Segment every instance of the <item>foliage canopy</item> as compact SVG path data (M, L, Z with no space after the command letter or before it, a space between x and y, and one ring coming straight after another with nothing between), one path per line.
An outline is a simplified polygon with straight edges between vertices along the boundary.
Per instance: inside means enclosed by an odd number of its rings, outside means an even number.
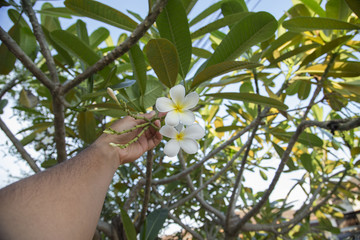
M0 0L2 8L8 8L8 16L14 22L8 33L0 28L0 60L1 88L0 113L8 105L4 95L18 100L13 110L20 120L30 122L30 127L22 129L16 136L25 136L19 141L0 118L0 126L34 171L38 172L65 160L93 142L116 119L126 115L107 94L106 87L119 91L118 97L129 106L133 114L151 110L157 98L168 95L169 88L182 83L188 92L195 91L201 96L200 104L193 110L206 130L206 135L200 142L200 151L196 154L179 153L175 158L164 157L164 142L135 162L119 168L109 189L96 236L105 239L117 239L109 228L134 240L139 233L141 239L155 239L164 222L175 222L198 239L235 239L240 233L243 239L294 238L302 237L321 238L323 229L337 234L340 230L332 226L328 218L342 216L338 200L357 200L358 185L352 180L358 177L360 146L359 133L360 73L359 52L360 6L358 0L293 0L294 5L278 20L267 12L249 12L244 0L216 1L193 18L189 14L198 0L169 0L149 1L149 15L144 19L138 14L130 11L125 14L108 5L92 0L66 0L63 7L55 7L47 1L34 11L29 0L20 2ZM293 174L293 186L284 198L274 199L271 195L283 174ZM295 206L289 199L300 191L306 198L292 219L285 218L284 213ZM89 34L86 18L94 19L105 24ZM106 24L120 28L122 32L116 40L111 36ZM250 182L262 182L268 187L258 192L251 187ZM36 160L27 153L25 146L32 147L41 153ZM319 226L310 226L311 213L319 219ZM62 22L63 18L72 19L72 24L64 29ZM125 230L115 226L120 220L125 226ZM211 15L217 18L212 22L206 22ZM192 221L192 225L185 225L185 218ZM53 132L48 131L51 126L55 127Z

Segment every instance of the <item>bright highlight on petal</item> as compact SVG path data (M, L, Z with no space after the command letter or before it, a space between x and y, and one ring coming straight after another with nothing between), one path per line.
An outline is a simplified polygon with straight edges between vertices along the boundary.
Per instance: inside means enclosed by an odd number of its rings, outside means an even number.
M172 126L176 126L180 123L186 125L190 125L194 123L195 119L194 113L189 110L196 106L199 100L199 96L196 92L192 92L185 96L185 88L181 85L177 85L170 89L170 93L171 99L163 97L157 99L156 103L156 107L159 112L169 112L165 118L165 123Z
M165 154L170 157L176 156L181 148L188 154L195 154L199 148L198 144L195 140L203 137L205 133L204 129L198 124L194 124L187 127L188 128L183 128L180 132L175 129L175 127L167 125L163 126L160 130L160 133L165 136L171 138L171 140L165 144L164 151Z

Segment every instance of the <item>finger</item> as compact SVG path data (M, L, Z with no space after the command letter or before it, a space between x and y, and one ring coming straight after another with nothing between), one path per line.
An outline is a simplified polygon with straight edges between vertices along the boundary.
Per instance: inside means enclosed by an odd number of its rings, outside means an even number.
M158 115L158 117L162 118L163 117L168 113L166 112L159 112Z
M143 114L139 114L139 116L146 117L144 118L150 119L155 116L156 112L155 111L151 111L151 112Z

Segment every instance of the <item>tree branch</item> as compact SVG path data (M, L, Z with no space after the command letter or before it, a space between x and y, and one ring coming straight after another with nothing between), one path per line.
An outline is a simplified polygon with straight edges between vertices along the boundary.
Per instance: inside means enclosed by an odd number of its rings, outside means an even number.
M0 39L16 57L16 58L20 60L23 64L39 81L45 85L48 89L53 90L55 87L54 83L38 68L35 64L18 45L9 35L9 34L0 27Z
M138 183L131 188L129 196L128 198L124 204L123 208L126 212L129 209L131 204L135 199L137 195L137 194L141 188L145 183L145 179L140 179Z
M322 76L321 82L318 85L313 95L305 112L301 122L297 128L296 131L291 138L288 144L287 148L283 154L281 161L271 183L260 200L243 218L239 219L237 223L234 228L230 231L233 232L234 237L240 231L242 227L250 218L258 213L263 205L268 199L278 181L292 150L300 135L306 127L304 122L312 106L322 87L322 83L327 77L327 75L331 67L332 67L337 54L333 54Z
M291 225L295 225L298 223L307 216L321 208L333 195L336 191L342 182L344 178L346 175L347 170L346 169L340 179L329 194L312 208L313 209L309 209L313 206L313 204L316 200L318 195L323 188L322 186L318 187L314 193L308 204L305 204L297 213L294 218L289 221L280 223L275 225L273 224L254 224L248 223L244 224L242 230L247 232L250 231L273 231L276 229L285 228Z
M351 119L336 119L334 120L321 122L317 121L307 120L309 121L304 121L304 125L308 127L311 126L316 126L325 129L332 131L330 132L339 131L346 131L351 130L355 128L360 127L360 116L359 118Z
M236 152L229 162L217 173L208 180L201 186L197 189L184 198L178 201L168 208L170 209L174 209L188 201L192 198L203 189L208 185L213 182L223 174L233 163L240 155L249 144L251 142L248 140L246 144L244 144L238 152Z
M31 3L29 0L22 0L22 4L28 16L33 28L34 34L40 46L40 51L41 49L42 54L46 60L47 66L49 70L51 79L54 82L59 82L59 80L54 60L52 56L44 34L42 28L39 23L36 16Z
M101 220L99 220L97 225L97 229L100 231L102 231L105 235L111 239L112 239L113 235L112 225L108 223Z
M28 153L20 142L14 135L2 120L0 117L0 127L2 130L4 132L14 145L18 151L21 155L24 160L28 163L32 170L36 173L40 172L41 170L37 165L35 161Z
M242 159L240 169L237 175L233 189L228 208L226 216L226 219L225 226L229 226L229 223L233 215L236 201L237 201L238 193L240 189L240 183L242 179L243 174L248 156L253 140L254 139L259 125L257 124L254 128L250 137L248 141L249 141L248 147L247 147ZM258 121L260 124L260 119L258 116Z
M150 197L151 182L152 176L152 170L154 157L153 150L149 150L147 153L146 162L146 177L145 182L146 180L145 188L143 204L142 209L139 220L137 226L136 226L139 231L141 226L145 219L148 208L148 205Z
M226 220L224 214L206 202L200 195L201 194L196 194L195 197L205 209L212 213L216 216L222 221ZM195 191L195 188L189 175L186 175L186 180L189 187L192 192ZM180 152L178 156L180 161L180 163L183 169L187 168L186 167L182 152ZM200 185L202 185L201 183Z
M146 32L152 25L155 21L158 16L165 6L168 0L158 0L142 23L139 24L129 37L112 51L86 70L71 81L67 82L63 85L62 91L64 94L79 84L93 74L101 70L106 66L124 54L129 51L129 50Z
M19 82L17 82L18 78L16 77L14 77L14 78L7 82L4 86L0 91L0 99L12 88Z
M53 109L54 119L55 133L54 137L56 145L57 155L57 160L59 163L64 161L67 159L66 144L65 138L66 136L65 123L65 119L64 106L59 97L53 96Z

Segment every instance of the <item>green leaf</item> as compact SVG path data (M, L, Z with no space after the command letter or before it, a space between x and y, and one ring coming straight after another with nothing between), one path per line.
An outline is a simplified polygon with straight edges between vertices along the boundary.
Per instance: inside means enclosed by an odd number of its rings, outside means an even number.
M91 0L66 0L64 3L66 7L82 15L93 19L98 20L116 27L129 31L133 31L137 27L137 23L126 15L119 11L104 4Z
M51 32L52 31L56 30L61 29L61 26L59 21L57 17L46 15L41 15L41 25L49 31ZM44 3L41 8L43 10L47 9L48 8L53 8L52 4L48 3Z
M97 138L95 130L96 128L96 121L93 112L89 111L84 111L86 112L79 112L77 119L77 123L79 134L79 136L85 143L90 144Z
M240 12L242 13L237 13L225 16L225 17L210 23L202 27L191 34L191 38L193 39L198 38L206 34L207 33L209 33L219 29L223 27L231 25L239 21L245 17L254 13L244 12Z
M291 19L284 22L283 23L283 27L291 31L300 32L306 31L321 30L353 30L360 29L360 26L350 23L330 18L325 18L303 17L296 17Z
M25 146L30 143L34 140L37 134L37 132L32 132L32 133L28 135L21 140L20 139L20 143L24 146Z
M56 42L51 36L49 32L46 28L43 28L43 31L46 38L48 42L52 45L59 55L64 61L64 62L70 66L73 66L74 64L74 62L72 58L66 50L58 44Z
M189 69L191 58L192 44L190 36L189 27L186 13L182 3L180 0L170 0L164 9L158 17L156 21L157 26L161 37L167 39L172 42L175 46L177 50L180 63L179 70L180 75L185 79L187 73Z
M100 27L91 34L89 38L89 43L91 48L95 48L101 43L107 39L110 34L109 30L103 27Z
M91 93L85 94L84 93L81 97L82 100L87 100L95 98L101 96L105 97L109 97L106 89L102 89ZM115 90L117 90L129 87L133 85L136 81L134 80L130 80L126 79L126 80L122 82L115 85L108 86L112 89Z
M184 6L185 10L186 8L186 13L189 14L191 10L192 10L194 6L197 2L199 0L182 0L182 2Z
M285 151L284 149L279 146L279 145L274 142L272 142L273 145L275 150L277 153L280 159L281 159ZM297 169L291 157L290 156L288 160L287 160L286 164L288 167L290 171L295 170Z
M87 30L86 25L82 20L77 20L76 25L77 35L79 39L80 39L88 45L89 45L89 38Z
M67 8L63 7L48 7L50 8L43 9L37 12L41 14L41 15L45 15L55 17L61 17L70 19L73 17L70 15L76 15L74 12Z
M306 153L304 153L300 156L300 160L305 169L310 173L314 171L313 161L311 155Z
M300 36L300 34L298 33L290 32L286 32L275 40L276 41L271 42L270 46L262 53L262 57L269 58L269 56L272 56L273 52L279 48L284 46L291 41L296 37Z
M300 83L298 87L298 98L302 100L304 100L309 96L311 88L311 83L308 81L299 80L300 82Z
M4 109L8 103L8 100L6 99L1 99L0 102L0 114L3 114L4 113Z
M161 96L163 87L159 81L153 79L149 79L147 83L147 86L145 94L143 97L143 102L142 104L140 100L138 94L134 93L134 91L128 91L132 89L128 88L127 90L128 96L129 97L128 102L132 105L140 109L145 109L154 105L156 101L157 98Z
M198 57L207 59L207 58L211 57L212 53L207 50L201 48L193 47L192 49L192 53L196 56Z
M221 10L223 15L226 16L237 13L242 12L248 12L248 9L244 0L228 0L230 1L223 2L221 6Z
M299 137L298 140L298 142L306 146L313 147L322 147L323 145L323 141L317 135L310 133L306 132L302 132ZM273 131L272 134L279 139L284 141L288 141L294 134L296 132L277 132Z
M242 126L232 125L230 126L225 126L216 128L216 132L224 132L236 130L244 128Z
M316 43L312 43L314 44L305 45L298 47L293 50L287 52L283 54L279 57L270 62L269 68L275 65L280 62L284 61L286 59L290 58L299 54L301 54L311 49L315 48L319 46L320 45Z
M273 35L277 28L277 22L275 18L270 14L266 12L259 12L257 13L248 15L241 20L236 24L235 24L231 30L216 49L213 55L208 61L207 66L208 66L225 61L235 59L252 46L268 39Z
M0 48L0 74L6 75L10 73L14 67L16 59L16 57L8 50L7 46L3 43L1 43ZM10 28L9 32L8 33L19 45L20 39L20 26L17 24Z
M350 81L342 82L338 83L340 86L349 91L358 95L360 95L360 80L356 80L354 81Z
M326 13L325 12L321 7L319 3L314 0L299 0L303 3L313 11L321 17L325 17Z
M248 102L267 106L276 108L281 110L285 110L288 109L288 106L276 99L271 98L252 93L239 93L232 92L228 93L224 93L206 94L206 96L208 96L216 98L234 100Z
M260 174L264 181L265 179L265 181L268 180L268 178L265 172L261 170L259 170Z
M177 52L175 47L169 40L165 39L151 39L147 44L144 49L151 67L153 68L160 81L165 85L170 88L174 86L176 82L179 69L179 64Z
M129 50L130 63L131 61L134 76L140 89L140 92L142 96L144 96L146 88L147 77L146 74L146 67L147 67L143 53L137 43Z
M28 24L19 12L13 9L9 9L8 11L8 15L10 19L11 19L14 24L18 24L22 27L26 27L30 29L29 25Z
M345 0L348 5L353 12L360 18L360 2L357 0Z
M360 62L353 62L349 61L345 62L337 61L329 71L327 76L334 77L341 77L339 78L348 77L353 77L360 76ZM326 68L327 68L327 64L318 64L309 67L305 69L297 71L298 73L302 73L305 72L311 74L313 74L322 75Z
M141 236L142 236L141 240L153 240L157 237L159 232L162 228L165 221L168 215L168 209L164 209L163 208L155 210L148 215L145 221L146 221L145 228L141 228Z
M194 79L192 83L191 88L193 88L197 86L206 81L226 73L241 69L250 69L262 66L261 64L252 62L234 61L226 61L211 66L206 68L202 71L197 74Z
M26 27L22 27L20 33L20 46L27 55L33 60L35 59L37 54L38 50L37 42L33 32L32 32L30 28Z
M74 35L66 31L62 30L58 30L51 32L50 36L54 41L73 55L77 57L81 60L83 61L90 66L94 64L99 60L100 60L100 56L92 49L89 46ZM105 80L109 74L110 74L111 70L110 66L105 66L99 73ZM113 77L116 78L116 76Z
M351 13L351 9L348 6L345 0L328 0L328 2L326 4L326 17L337 19L341 20L346 21Z
M223 2L221 1L219 1L210 6L199 14L193 19L190 21L189 26L192 26L197 23L201 21L219 9L220 9Z
M301 66L307 65L308 64L317 58L321 56L326 53L328 53L346 42L352 38L354 36L344 36L337 38L321 46L312 53L310 54L302 61Z
M56 165L58 163L56 159L49 159L45 160L45 161L41 163L41 167L45 168L49 168Z
M128 240L136 240L136 231L134 225L128 215L126 211L121 208L120 207L121 213L121 217L123 225L124 223L124 228L126 236Z

